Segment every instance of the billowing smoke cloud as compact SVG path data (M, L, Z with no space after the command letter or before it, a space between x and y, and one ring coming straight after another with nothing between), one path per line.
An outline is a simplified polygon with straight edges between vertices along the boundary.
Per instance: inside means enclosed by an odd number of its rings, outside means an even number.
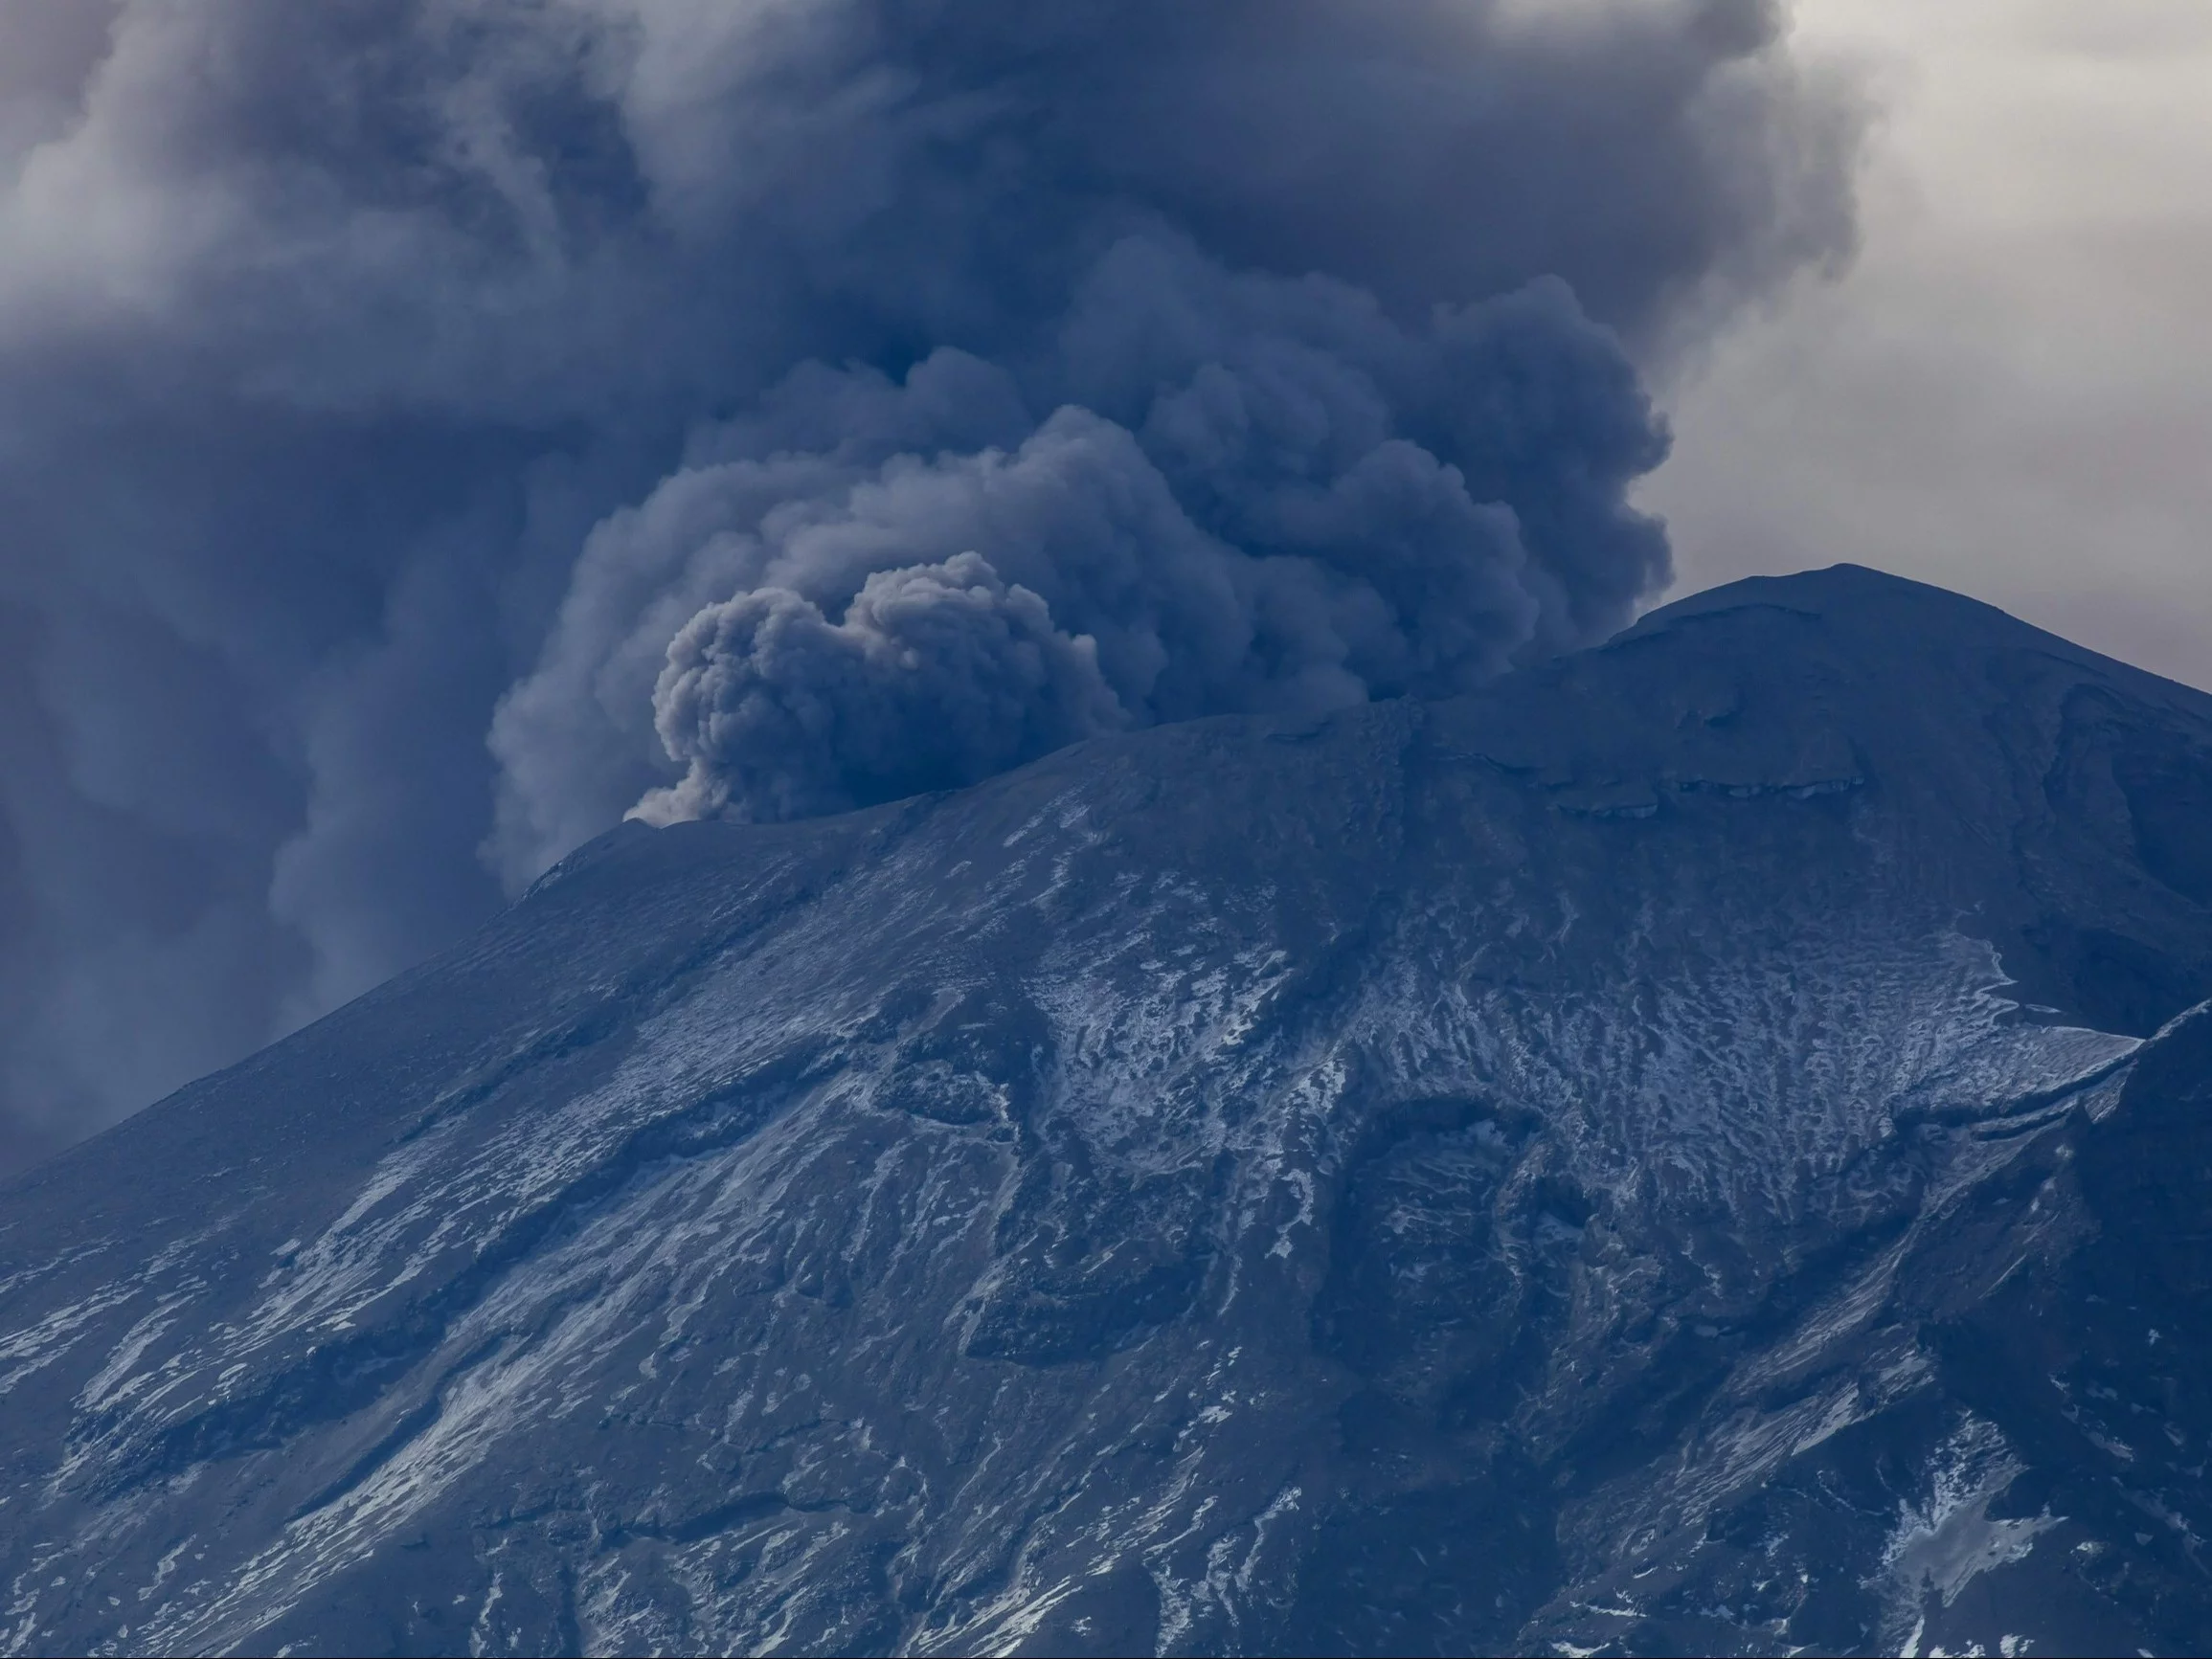
M70 1139L419 957L566 849L622 817L806 815L981 777L1083 735L1228 709L1315 710L1385 694L1443 691L1614 627L1665 575L1665 542L1622 498L1664 450L1637 374L1793 269L1847 249L1851 108L1783 49L1779 17L1759 0L1081 0L1041 9L983 0L430 0L201 7L20 0L0 13L0 1161Z
M758 588L701 612L676 635L656 691L657 728L670 755L690 764L681 782L648 795L639 816L662 822L730 813L775 818L817 815L990 774L1064 744L1128 724L1126 712L1100 673L1095 640L1056 631L1044 599L1027 588L1006 586L980 555L968 551L941 564L870 573L838 623L789 588Z
M1667 569L1663 537L1621 500L1627 482L1658 461L1664 445L1620 347L1555 280L1401 327L1364 291L1328 279L1230 274L1188 245L1138 236L1113 245L1078 286L1068 314L1015 372L944 347L894 383L874 370L803 367L743 419L701 434L689 463L594 536L542 667L507 700L495 727L516 873L530 871L635 800L653 761L649 724L686 777L644 796L648 819L714 812L757 818L827 811L977 779L1091 732L1230 710L1312 713L1383 695L1464 689L1528 651L1571 645L1615 627Z

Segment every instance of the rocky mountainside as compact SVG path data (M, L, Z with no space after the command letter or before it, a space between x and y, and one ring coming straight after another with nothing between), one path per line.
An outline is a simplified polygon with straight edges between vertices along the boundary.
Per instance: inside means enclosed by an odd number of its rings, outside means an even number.
M1085 744L968 791L792 826L628 827L580 851L463 948L49 1164L0 1194L0 1643L16 1651L1650 1652L2199 1650L2212 1641L2212 699L2108 661L1957 596L1851 568L1725 588L1660 611L1616 640L1445 705L1378 704L1303 729L1219 719Z

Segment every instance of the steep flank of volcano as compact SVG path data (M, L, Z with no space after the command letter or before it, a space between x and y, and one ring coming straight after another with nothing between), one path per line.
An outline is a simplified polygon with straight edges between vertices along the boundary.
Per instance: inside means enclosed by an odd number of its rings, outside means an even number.
M577 853L463 948L43 1167L0 1200L0 1532L10 1648L22 1650L1673 1651L2190 1649L2212 1640L2207 1155L2212 973L2212 699L2103 660L1958 596L1848 567L1699 594L1613 639L1446 704L1384 703L1307 727L1219 718L1086 742L973 788L801 824L627 826Z

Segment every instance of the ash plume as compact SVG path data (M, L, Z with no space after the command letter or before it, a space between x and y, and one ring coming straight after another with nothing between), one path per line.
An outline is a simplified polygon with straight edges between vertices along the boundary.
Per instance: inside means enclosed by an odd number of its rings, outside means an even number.
M1500 0L1082 0L1050 8L895 0L459 0L203 8L21 0L0 16L0 1161L38 1156L418 959L556 857L623 816L788 818L972 780L1091 733L1234 709L1305 711L1457 686L1615 628L1666 578L1664 534L1625 498L1665 452L1650 370L1794 270L1849 250L1855 112L1845 90L1792 56L1780 10L1753 0L1535 7Z

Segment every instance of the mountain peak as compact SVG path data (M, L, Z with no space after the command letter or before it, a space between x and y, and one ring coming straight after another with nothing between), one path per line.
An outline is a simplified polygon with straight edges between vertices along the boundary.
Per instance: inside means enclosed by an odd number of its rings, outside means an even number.
M1689 627L1708 628L1722 618L1772 612L1817 620L1849 641L1844 649L1870 669L1907 656L1956 657L2010 648L2041 649L2078 663L2098 663L2134 673L2029 624L1998 608L1950 590L1857 565L1840 565L1778 576L1752 576L1696 593L1654 610L1611 642L1621 643Z
M2178 698L2200 712L2212 712L2212 696L2089 650L2015 617L1998 607L1941 587L1855 564L1843 564L1782 575L1743 578L1684 596L1653 610L1608 644L1625 642L1766 609L1817 619L1849 642L1843 649L1866 671L1891 671L1899 661L1912 658L1955 660L2010 650L2038 652L2131 686L2136 692Z
M2004 612L1956 592L1869 567L1847 562L1783 574L1748 576L1687 595L1654 611L1650 617L1679 617L1765 603L1816 615L1898 612L1910 607L1927 607L1949 617L1978 612L2011 620Z

